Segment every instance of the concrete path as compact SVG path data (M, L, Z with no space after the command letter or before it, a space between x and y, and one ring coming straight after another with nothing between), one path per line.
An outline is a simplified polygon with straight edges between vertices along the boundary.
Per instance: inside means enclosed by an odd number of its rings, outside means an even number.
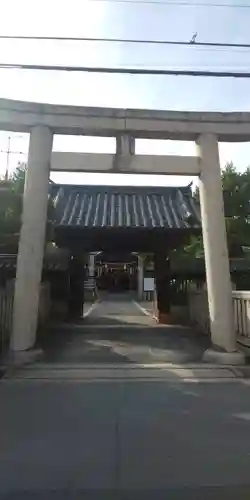
M100 325L104 326L106 325L115 327L124 326L155 326L156 322L153 318L153 316L145 314L136 299L132 294L102 294L100 300L92 310L91 308L91 314L85 319L85 323L89 325ZM84 308L88 311L88 305Z
M204 345L190 330L181 328L160 328L131 301L114 299L102 301L81 324L52 330L44 343L45 351L44 360L8 373L0 381L0 434L0 500L114 499L143 500L169 499L174 500L230 500L250 498L250 443L248 438L250 431L250 381L240 379L237 370L190 363L195 358L200 358Z
M184 380L178 371L174 371L170 377L162 377L162 369L157 369L160 380L149 378L147 371L142 371L141 376L131 374L131 380L120 378L100 381L95 376L94 369L87 369L88 376L66 377L64 369L64 380L50 372L47 378L42 378L42 373L48 373L48 366L25 368L13 378L0 380L1 411L0 416L1 442L0 451L0 498L12 500L61 499L154 499L222 499L249 498L250 443L248 438L250 431L250 388L247 382L224 376L213 380Z
M100 363L163 363L168 362L177 363L196 362L200 360L204 351L208 345L208 339L197 334L189 328L175 326L165 327L158 325L151 315L146 315L135 301L130 296L116 295L108 295L90 309L90 315L86 307L87 317L76 325L62 325L52 329L42 341L42 346L45 352L45 361L59 363L87 363L91 364Z

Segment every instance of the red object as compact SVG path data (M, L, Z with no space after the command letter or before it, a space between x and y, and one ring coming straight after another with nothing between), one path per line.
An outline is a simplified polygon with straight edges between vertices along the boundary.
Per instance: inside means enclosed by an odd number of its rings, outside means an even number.
M173 324L173 321L170 313L159 312L158 310L157 317L158 321L161 325L162 324L168 325Z

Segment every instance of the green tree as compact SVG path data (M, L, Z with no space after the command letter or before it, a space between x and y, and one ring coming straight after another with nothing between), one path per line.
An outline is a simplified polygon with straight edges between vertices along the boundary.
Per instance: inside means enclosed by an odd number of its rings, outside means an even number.
M22 195L24 191L25 180L26 170L26 164L24 163L19 163L11 178L12 183L14 191L14 192Z
M17 251L21 225L22 203L24 190L26 169L26 163L20 163L13 174L9 181L0 181L0 251L14 253ZM54 207L51 199L49 197L48 204L47 232L46 236L48 242L53 239L53 221Z
M230 257L239 257L244 255L243 247L250 247L250 170L249 166L243 173L237 171L233 163L229 162L222 171L222 182L224 202L225 216L229 254ZM202 236L191 236L188 245L182 250L182 254L196 257L200 257L204 255ZM194 200L199 204L199 191L197 187L194 193Z
M10 247L13 252L16 249L18 241L21 223L22 203L22 198L25 175L25 166L19 165L14 175L7 181L1 181L0 184L0 245Z
M248 167L243 173L238 172L233 164L228 163L222 173L222 180L224 199L224 204L228 241L229 253L231 257L238 257L243 255L243 246L250 246L250 171Z

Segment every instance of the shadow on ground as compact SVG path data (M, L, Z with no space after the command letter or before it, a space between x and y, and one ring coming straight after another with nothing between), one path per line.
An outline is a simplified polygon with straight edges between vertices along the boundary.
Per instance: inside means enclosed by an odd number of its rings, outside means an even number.
M209 343L209 339L188 328L177 326L166 327L150 326L128 326L114 318L112 324L99 327L86 320L84 324L74 325L67 325L51 328L46 335L40 342L44 352L44 359L49 362L90 363L154 363L169 362L176 363L199 362Z
M183 383L173 376L172 380L158 382L138 379L132 383L127 381L86 383L82 381L28 380L3 380L0 385L1 407L0 428L6 430L1 436L0 463L0 499L78 499L83 498L104 499L152 499L229 500L237 498L248 499L250 456L247 436L250 410L249 387L241 384Z
M125 373L131 373L131 378L96 379L101 368L85 366L75 369L60 368L56 363L134 363L198 361L208 343L208 339L187 328L171 327L162 328L155 325L128 325L123 319L137 314L131 305L119 304L120 320L112 311L111 305L106 302L84 322L50 329L41 341L48 364L22 367L19 372L2 379L0 385L1 410L0 415L0 428L5 430L1 436L0 459L0 498L8 500L53 499L118 499L225 500L249 498L250 445L247 436L249 431L250 411L249 385L239 381L219 382L183 380L178 370L167 368L136 368L128 366ZM112 317L112 325L97 323L98 315ZM113 367L103 370L118 373L126 370ZM148 373L156 371L158 379L148 378ZM68 372L76 372L71 377Z
M200 361L205 350L209 344L208 338L198 334L192 329L180 326L166 326L158 325L151 315L146 315L134 300L132 295L108 295L95 304L88 316L75 324L65 324L52 327L40 341L45 354L45 360L49 362L70 363L159 363L164 362L179 363L196 362Z

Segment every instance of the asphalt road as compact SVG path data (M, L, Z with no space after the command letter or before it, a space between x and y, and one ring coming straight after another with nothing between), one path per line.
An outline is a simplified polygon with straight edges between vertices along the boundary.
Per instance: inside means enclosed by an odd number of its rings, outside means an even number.
M2 379L0 386L1 411L0 416L1 445L0 450L0 498L16 499L117 498L219 499L249 498L248 489L250 482L250 386L238 381L229 382L185 383L177 377L167 381L151 381L143 380L102 382L77 380L44 380Z

